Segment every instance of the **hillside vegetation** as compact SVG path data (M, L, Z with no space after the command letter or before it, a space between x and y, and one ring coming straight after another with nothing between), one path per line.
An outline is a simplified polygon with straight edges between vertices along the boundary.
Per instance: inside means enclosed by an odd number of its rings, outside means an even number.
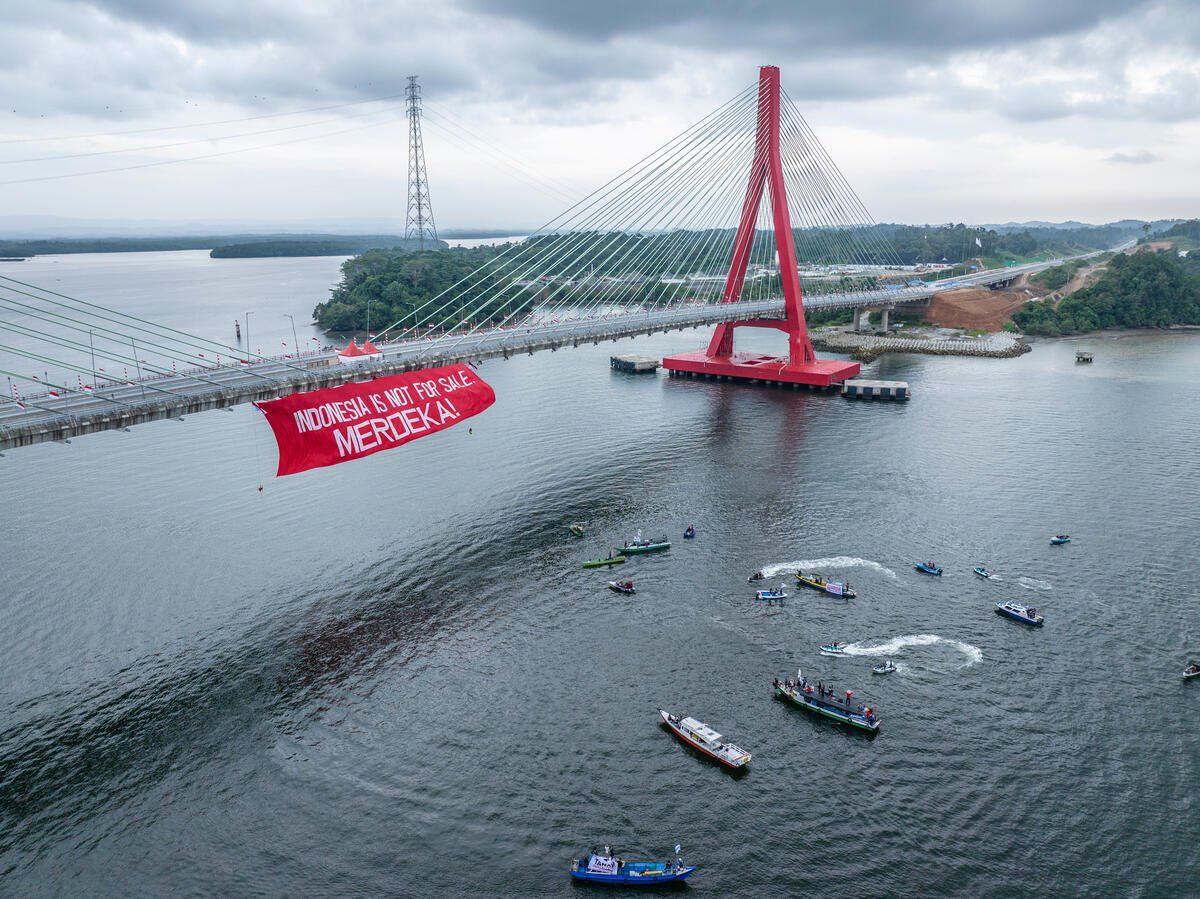
M1200 261L1181 258L1173 251L1121 254L1114 257L1097 283L1078 291L1056 305L1050 300L1027 303L1013 315L1013 322L1023 332L1036 335L1055 336L1113 328L1152 328L1183 324L1200 325Z
M405 327L453 317L479 322L518 318L542 296L564 296L566 283L579 299L615 304L653 303L720 290L720 283L680 288L678 279L690 274L719 274L727 269L733 230L606 235L603 252L594 260L580 260L578 248L589 243L589 236L577 233L533 236L521 246L520 256L537 259L537 272L516 271L497 258L512 245L431 252L406 252L401 249L369 250L342 265L342 279L327 302L317 305L313 316L322 327L339 332L366 328L368 301L376 328L402 320ZM799 260L815 266L915 264L983 258L992 266L1036 256L1067 255L1110 246L1141 230L1135 225L998 231L961 225L917 226L886 224L848 232L831 229L795 229L794 236ZM873 273L810 279L803 285L807 294L877 287L880 280ZM477 275L480 283L469 291L455 290L443 299L463 294L443 310L441 294L494 259L497 263ZM774 252L774 234L762 230L755 235L751 258L770 259ZM752 288L765 296L779 291L778 274L755 281ZM529 282L535 274L554 276L545 282ZM913 275L897 270L891 280L902 280ZM428 310L417 312L436 297Z

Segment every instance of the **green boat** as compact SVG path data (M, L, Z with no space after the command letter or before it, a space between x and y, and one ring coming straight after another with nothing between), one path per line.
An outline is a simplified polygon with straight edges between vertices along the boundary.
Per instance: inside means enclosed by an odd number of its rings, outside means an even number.
M845 700L835 697L831 688L824 689L822 696L821 686L812 684L801 676L795 679L773 679L776 698L782 698L810 712L873 734L878 732L881 723L872 708L856 707L851 705L848 694Z
M589 560L582 563L584 568L590 568L599 567L622 563L626 562L626 558L623 554L614 557L606 559Z
M665 538L657 542L647 542L627 544L618 550L625 555L646 553L663 551L671 548L671 542Z

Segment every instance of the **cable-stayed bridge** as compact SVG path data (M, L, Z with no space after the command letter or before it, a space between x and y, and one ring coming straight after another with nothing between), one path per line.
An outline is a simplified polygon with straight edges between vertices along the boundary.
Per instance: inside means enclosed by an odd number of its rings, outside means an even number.
M391 303L384 291L376 308L399 315L375 340L383 356L367 364L343 366L334 350L266 358L241 346L230 346L30 283L0 276L0 372L12 381L13 401L0 407L0 449L58 440L378 376L459 361L474 361L672 330L717 326L707 349L663 360L668 368L741 377L825 387L858 373L858 363L817 359L808 337L804 310L881 309L924 303L935 293L955 287L1001 284L1063 260L1051 260L928 283L896 253L780 85L778 68L764 67L753 85L589 195L521 243L510 246L451 287L419 305ZM732 336L738 326L772 327L788 335L787 357L749 356L735 352ZM31 362L43 370L41 377L18 370ZM98 374L121 367L123 378Z

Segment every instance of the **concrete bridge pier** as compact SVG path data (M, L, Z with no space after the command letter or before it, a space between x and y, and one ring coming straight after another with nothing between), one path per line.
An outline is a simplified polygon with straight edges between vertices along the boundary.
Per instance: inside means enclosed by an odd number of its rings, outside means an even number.
M879 330L884 333L888 332L889 328L889 315L892 307L885 307L880 310L880 321Z
M869 326L870 311L863 308L855 308L853 322L853 330L857 333L861 332Z

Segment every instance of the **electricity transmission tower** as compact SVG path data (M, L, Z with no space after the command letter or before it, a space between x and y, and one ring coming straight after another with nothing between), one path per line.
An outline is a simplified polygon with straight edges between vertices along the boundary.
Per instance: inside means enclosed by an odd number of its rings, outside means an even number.
M425 249L426 241L434 243L438 240L429 191L420 119L421 113L421 89L416 76L408 76L408 84L406 88L406 101L409 124L408 194L405 240L416 239L421 250Z

